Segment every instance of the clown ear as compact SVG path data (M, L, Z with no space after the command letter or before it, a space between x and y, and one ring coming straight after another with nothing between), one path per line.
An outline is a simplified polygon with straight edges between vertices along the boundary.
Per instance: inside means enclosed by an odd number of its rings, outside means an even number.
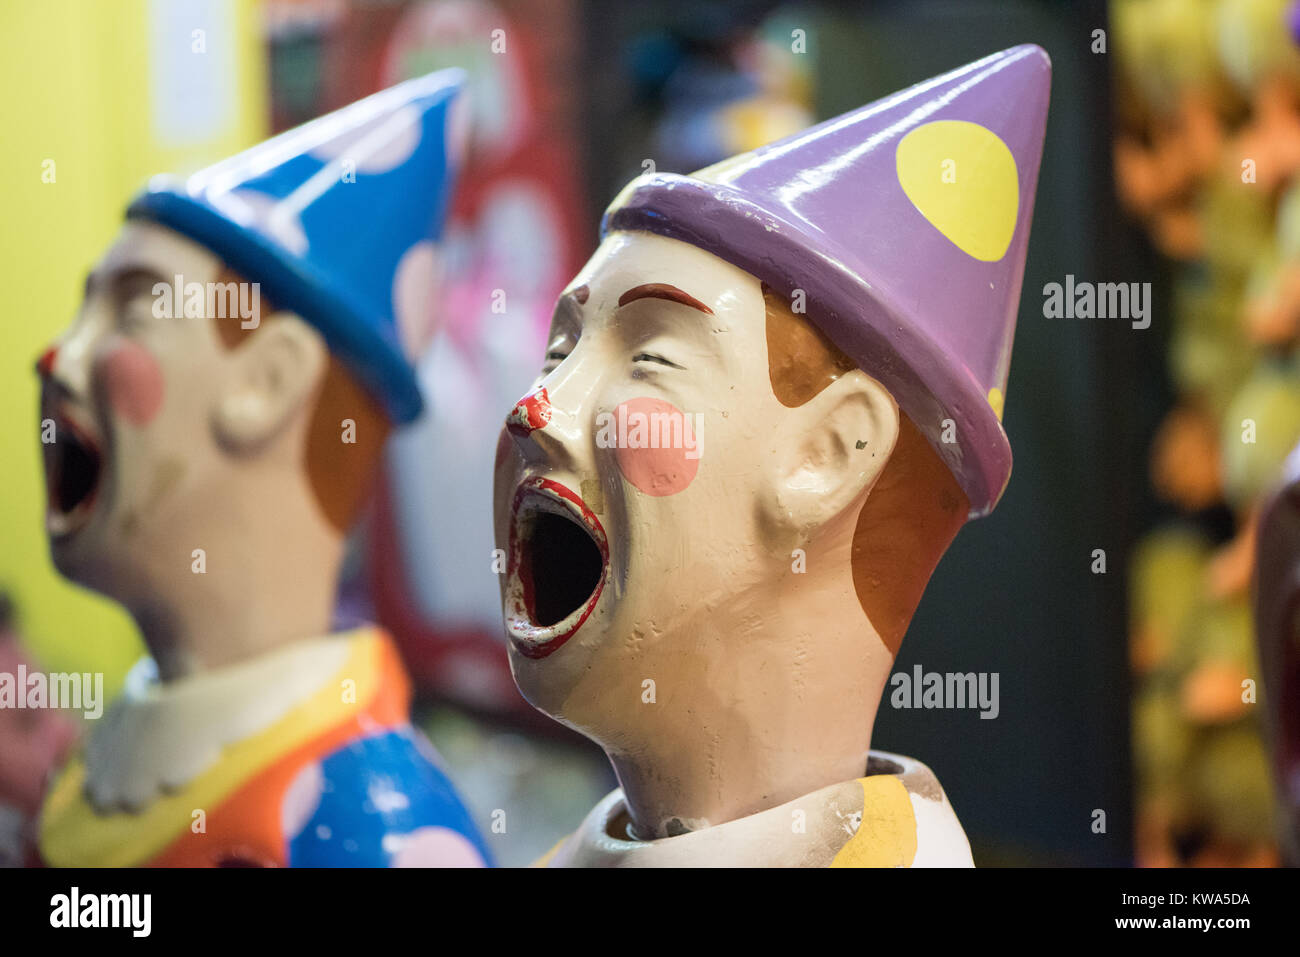
M787 451L777 462L776 486L768 519L803 541L858 500L876 482L889 459L900 432L898 405L888 390L860 370L853 370L835 380L811 399L791 410L787 419L789 431L781 447Z
M278 313L230 354L233 367L212 414L213 427L220 444L236 454L251 454L277 437L311 399L326 370L328 359L328 350L321 335L297 316L289 313Z

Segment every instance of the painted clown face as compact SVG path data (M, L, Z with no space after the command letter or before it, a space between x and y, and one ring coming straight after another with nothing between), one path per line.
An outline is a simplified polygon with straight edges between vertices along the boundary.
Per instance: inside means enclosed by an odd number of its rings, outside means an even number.
M645 232L612 233L558 300L543 373L509 416L498 448L495 497L496 539L507 556L502 585L505 622L515 680L529 702L614 750L641 732L650 680L661 703L669 695L686 709L706 704L694 696L717 694L743 654L755 661L762 656L742 647L751 620L790 578L792 548L806 540L809 511L865 489L824 488L828 473L818 463L838 455L819 445L822 422L839 414L818 400L792 407L779 402L771 383L762 285L755 277L689 244ZM856 369L840 393L868 382L881 421L898 415L892 397Z
M40 360L42 436L47 486L46 528L55 565L68 577L128 604L146 603L161 570L188 569L192 548L216 543L201 525L213 507L234 494L223 480L225 455L219 446L217 407L233 393L237 363L221 345L213 322L183 317L184 303L161 298L155 285L206 284L218 279L221 262L205 248L155 224L129 221L88 278L84 301L72 324Z

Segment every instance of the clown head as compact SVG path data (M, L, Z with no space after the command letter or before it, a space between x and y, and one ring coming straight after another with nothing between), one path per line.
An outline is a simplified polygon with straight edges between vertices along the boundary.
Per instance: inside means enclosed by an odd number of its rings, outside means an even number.
M904 632L936 563L966 518L991 510L1006 484L1011 458L1000 416L1046 110L1048 64L1041 49L1011 49L771 146L686 177L654 173L632 182L606 212L603 243L558 301L542 376L509 416L498 451L495 535L508 557L503 583L504 615L515 679L530 703L602 744L619 774L636 834L661 837L732 819L863 774L877 702Z
M87 278L84 301L72 325L39 361L48 499L46 526L55 563L64 574L125 604L140 624L165 675L240 660L278 643L328 632L343 538L365 499L390 428L416 417L422 405L411 362L426 338L432 307L436 239L447 203L449 117L459 75L433 74L362 101L179 182L160 177L132 204L123 230Z

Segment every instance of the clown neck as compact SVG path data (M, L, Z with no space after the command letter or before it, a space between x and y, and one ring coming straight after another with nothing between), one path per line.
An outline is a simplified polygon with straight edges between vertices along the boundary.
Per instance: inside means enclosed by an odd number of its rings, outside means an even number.
M824 573L799 572L787 563L776 579L764 581L684 623L692 639L676 673L684 679L694 672L713 676L688 700L675 700L666 681L659 682L661 698L652 718L625 747L604 745L623 789L628 814L627 833L611 836L641 840L670 837L748 816L865 774L875 713L894 658L867 619L856 595L850 567L857 505L821 528L815 540L806 543L807 567Z
M337 577L343 550L339 537L316 516L308 488L271 492L260 486L243 497L239 520L227 516L240 533L206 550L206 570L198 574L185 567L165 581L155 580L150 594L127 604L163 681L172 681L257 658L291 642L323 636L330 631Z

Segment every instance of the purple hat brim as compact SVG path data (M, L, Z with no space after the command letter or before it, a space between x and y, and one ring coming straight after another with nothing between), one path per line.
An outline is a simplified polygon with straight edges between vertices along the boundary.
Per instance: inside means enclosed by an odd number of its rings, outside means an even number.
M601 235L623 230L646 231L694 245L746 271L789 299L797 288L805 293L808 317L865 372L887 388L953 474L970 502L969 518L984 516L996 505L1009 479L1012 462L1010 443L980 383L963 362L906 318L907 313L871 276L861 276L845 265L851 257L837 257L827 235L812 235L731 187L675 174L657 173L639 177L615 200L602 221ZM942 442L943 420L954 420L958 442Z

